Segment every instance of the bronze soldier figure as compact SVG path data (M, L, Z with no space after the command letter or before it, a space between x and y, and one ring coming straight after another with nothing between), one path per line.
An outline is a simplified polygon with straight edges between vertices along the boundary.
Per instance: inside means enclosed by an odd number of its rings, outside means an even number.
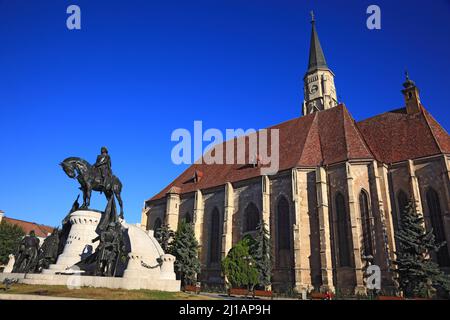
M100 184L106 189L104 190L108 190L111 188L110 183L112 175L111 159L108 153L108 151L106 147L102 147L101 149L101 153L97 158L96 162L94 165L98 170L102 179Z
M122 233L120 229L120 223L111 222L108 226L107 230L102 232L98 237L92 240L92 242L100 241L100 243L96 251L97 251L98 255L96 261L97 262L95 274L97 276L104 276L111 277L115 275L115 271L117 264L119 258L122 250L123 244L122 237Z
M39 251L38 258L38 263L36 271L40 272L44 269L48 269L50 265L56 263L57 258L59 253L60 241L60 232L58 228L55 228L50 236L45 239Z
M37 266L37 261L40 241L35 235L34 229L29 234L23 238L20 244L17 252L15 256L16 261L13 268L13 273L33 273Z

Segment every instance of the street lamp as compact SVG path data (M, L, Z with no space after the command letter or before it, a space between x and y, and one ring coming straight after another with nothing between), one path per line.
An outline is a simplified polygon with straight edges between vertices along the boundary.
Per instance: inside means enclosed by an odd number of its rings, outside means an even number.
M253 288L250 287L250 269L252 265L252 257L250 255L242 257L244 261L246 261L248 267L247 270L247 277L248 285L247 283L248 291L248 292L252 291L253 293Z

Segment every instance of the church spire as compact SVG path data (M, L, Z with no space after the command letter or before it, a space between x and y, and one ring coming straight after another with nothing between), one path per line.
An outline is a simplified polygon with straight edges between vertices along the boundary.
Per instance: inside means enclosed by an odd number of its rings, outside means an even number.
M326 61L320 42L317 31L315 25L315 18L314 13L315 12L311 11L311 20L312 28L310 44L309 62L308 67L308 72L312 72L318 69L328 69Z
M303 115L305 115L334 107L338 104L336 91L334 83L334 75L327 65L323 51L320 43L315 24L316 22L314 14L311 10L311 18L312 30L311 34L309 58L308 69L304 78L304 92Z

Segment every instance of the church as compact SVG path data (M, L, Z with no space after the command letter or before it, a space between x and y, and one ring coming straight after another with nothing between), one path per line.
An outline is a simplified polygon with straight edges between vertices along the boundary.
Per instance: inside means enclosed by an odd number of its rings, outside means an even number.
M407 76L403 86L404 106L361 121L355 121L345 105L338 102L333 73L326 61L313 17L308 69L304 77L304 99L301 116L271 127L279 130L279 171L274 175L262 175L259 165L211 164L195 163L159 193L144 202L141 223L147 230L156 230L164 223L174 230L182 219L193 224L199 244L202 270L198 280L211 287L224 285L221 262L233 245L246 235L254 233L259 222L263 221L268 226L273 250L272 288L276 291L297 290L297 292L326 290L365 294L364 271L369 256L381 270L381 288L387 293L394 288L393 273L396 245L395 235L401 226L401 215L410 200L414 202L416 210L424 217L426 229L433 231L438 242L450 240L450 136L421 103L418 86ZM445 245L433 258L444 271L450 272L450 246Z

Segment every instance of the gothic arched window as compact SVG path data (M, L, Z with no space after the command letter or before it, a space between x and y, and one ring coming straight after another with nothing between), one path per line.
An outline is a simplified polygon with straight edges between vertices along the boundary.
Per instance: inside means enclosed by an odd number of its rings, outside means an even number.
M373 256L372 230L372 218L371 213L369 207L369 200L367 192L365 190L361 190L359 197L359 203L361 219L362 223L363 239L363 254L366 256Z
M290 208L289 203L285 196L279 198L276 206L275 225L276 235L275 239L276 263L276 267L286 269L286 271L289 275L290 278L292 269L294 264L294 260L292 240L292 225L290 213Z
M220 241L221 237L220 226L220 216L219 211L216 206L212 211L210 218L210 227L209 232L210 230L209 241L210 249L209 262L212 263L216 263L220 261Z
M395 229L398 230L401 228L401 218L407 208L408 204L408 195L402 190L400 190L397 195L397 200L398 210L397 215L395 220L394 218L395 225Z
M192 217L190 213L191 212L187 212L185 215L185 218L184 219L186 223L192 223Z
M426 194L426 198L428 206L431 223L437 244L446 241L444 225L442 217L439 196L437 192L430 187ZM448 251L448 248L447 244L440 248L437 254L438 264L442 267L446 267L450 266L450 259Z
M277 216L278 220L277 227L278 249L280 250L287 249L291 249L291 233L289 204L285 197L281 197L278 202L277 209Z
M154 232L158 231L161 227L162 226L162 222L160 218L156 218L154 222L153 228Z
M245 232L253 231L257 230L257 227L260 220L260 214L258 209L255 204L251 202L247 207L245 210Z
M401 222L401 217L404 213L408 205L408 197L406 193L404 191L400 190L398 193L397 198L399 214L399 219Z
M350 266L349 238L349 219L345 203L345 198L341 193L337 193L335 199L336 212L337 224L337 230L339 261L339 265L342 267L346 267Z

